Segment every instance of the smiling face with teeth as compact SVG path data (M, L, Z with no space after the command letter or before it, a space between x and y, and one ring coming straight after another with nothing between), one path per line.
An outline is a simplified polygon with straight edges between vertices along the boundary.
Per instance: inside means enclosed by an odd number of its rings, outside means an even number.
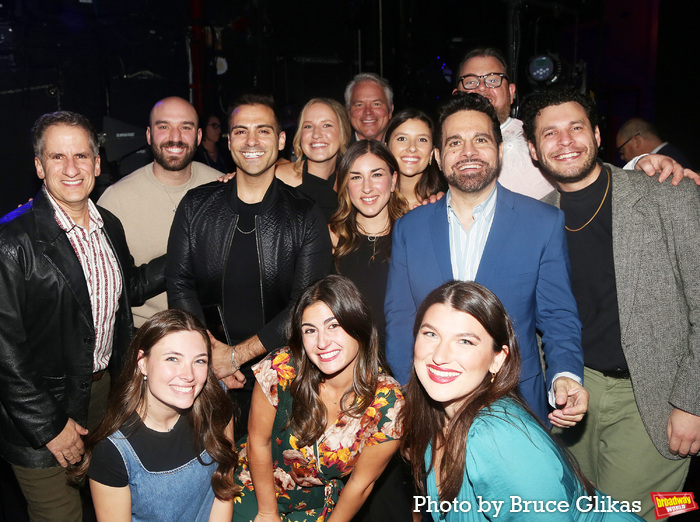
M388 206L392 193L395 189L397 180L397 173L392 171L386 162L373 154L367 153L356 159L351 166L347 175L347 189L350 201L358 212L356 218L358 223L368 231L374 232L383 228L389 221L389 210ZM369 224L370 220L379 222L379 227Z
M382 140L393 111L393 105L389 106L385 91L378 83L371 81L363 81L358 83L353 87L350 100L349 113L351 124L360 139L369 139Z
M388 145L399 165L401 176L412 177L423 173L427 167L433 150L432 134L426 122L417 119L409 119L394 130L388 140Z
M333 110L324 103L316 103L309 106L305 112L305 119L301 123L301 136L300 143L303 153L309 161L319 163L333 160L334 162L340 148L340 124Z
M191 407L207 381L209 362L207 345L200 332L185 330L168 334L153 345L148 356L144 356L143 350L139 350L138 368L146 378L146 402L147 412L159 422L168 426L167 420L175 417Z
M456 309L445 303L436 303L429 307L423 317L416 338L414 349L414 366L417 377L430 397L443 405L447 414L450 419L454 414L480 385L491 378L490 375L499 371L506 359L509 349L505 344L499 352L494 351L494 341L482 325L471 315Z
M93 153L88 134L83 128L77 126L61 125L52 125L44 131L44 144L41 158L35 156L35 166L38 177L44 181L47 190L54 199L73 219L77 223L82 224L82 218L86 216L88 198L94 187L96 178L100 173L100 157Z
M493 130L494 123L487 114L474 110L460 110L447 117L442 124L442 148L435 157L450 187L464 193L488 196L495 186L501 165L502 151L502 143L498 143Z
M528 145L533 159L539 162L541 169L552 177L564 191L577 191L593 183L598 177L601 171L600 165L597 161L600 138L599 127L592 128L591 123L583 107L574 101L557 105L551 105L541 110L535 118L535 146L530 141Z
M283 131L278 133L277 123L274 112L271 108L264 105L255 104L253 105L241 105L234 110L230 118L229 148L238 170L241 174L256 177L268 174L273 175L273 168L278 156L278 152L284 148L286 135Z
M154 171L157 177L164 171L169 172L181 172L186 170L189 175L189 168L196 152L196 148L201 141L202 131L198 127L198 116L193 106L184 99L176 97L170 97L157 102L151 111L149 127L146 132L147 141L151 147L155 162Z
M304 351L315 366L326 376L340 382L352 379L360 344L341 327L328 305L321 301L316 301L303 311L301 328Z

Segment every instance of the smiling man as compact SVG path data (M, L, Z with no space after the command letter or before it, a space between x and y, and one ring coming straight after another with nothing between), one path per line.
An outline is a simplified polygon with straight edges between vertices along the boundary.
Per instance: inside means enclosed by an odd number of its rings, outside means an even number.
M580 384L583 371L580 324L571 290L562 212L553 207L511 192L497 183L503 151L500 128L495 109L487 99L477 94L458 94L442 107L439 119L440 133L435 139L440 152L434 155L449 184L447 195L434 204L415 209L397 221L394 230L385 308L387 331L386 355L395 376L403 385L408 381L412 364L413 328L416 312L423 300L433 289L450 280L473 280L484 285L500 298L514 323L522 358L520 392L541 421L564 427L571 426L581 419L587 408L587 393ZM537 331L542 332L547 373L543 376L536 336ZM550 413L546 403L549 389L549 404L557 409Z
M384 78L372 73L361 73L356 75L346 88L345 93L345 101L352 127L355 131L355 140L368 139L382 141L394 108L393 101L393 92L389 84Z
M128 175L109 187L99 199L98 204L114 213L123 224L129 247L137 263L144 263L165 254L168 237L177 206L188 190L216 180L221 173L193 159L202 132L198 125L198 118L194 107L184 99L177 97L169 97L157 102L151 110L146 138L154 157L154 161ZM164 292L133 309L135 323L138 328L155 313L167 309L167 298Z
M284 344L286 323L293 304L307 285L331 272L331 243L324 216L313 202L275 177L275 162L286 141L271 96L245 95L234 103L229 123L229 147L237 169L236 177L226 184L209 184L190 191L185 197L177 211L168 243L167 288L169 307L187 310L204 319L204 308L217 306L234 346L216 342L213 351L213 366L218 377L224 379L229 387L240 389L235 396L244 414L235 429L239 438L245 431L253 383L251 365L260 356Z
M164 289L164 258L138 270L133 264L119 220L107 211L94 205L89 199L100 171L97 138L88 120L83 115L63 111L44 115L37 120L32 131L36 173L45 183L34 199L0 220L0 453L11 465L26 498L31 520L82 521L81 498L77 489L67 486L64 468L81 460L84 449L82 437L97 427L105 411L110 378L119 374L133 331L130 303L136 304Z
M601 140L594 100L574 91L556 90L533 96L523 108L524 122L532 156L558 183L564 212L572 271L572 285L583 326L584 382L591 395L589 414L582 424L562 435L586 475L601 490L619 500L642 501L642 517L654 521L654 513L649 491L681 491L690 461L679 458L697 454L700 449L700 256L697 249L700 244L700 194L697 186L686 180L676 187L601 162L597 156Z

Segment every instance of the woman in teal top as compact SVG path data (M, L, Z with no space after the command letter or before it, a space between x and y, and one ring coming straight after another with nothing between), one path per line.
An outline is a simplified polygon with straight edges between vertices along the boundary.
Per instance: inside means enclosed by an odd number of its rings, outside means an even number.
M431 292L418 311L415 324L414 367L407 391L405 409L401 412L405 433L402 450L411 464L416 485L426 494L417 496L415 504L437 521L457 522L486 520L609 521L641 520L634 512L642 509L639 501L618 502L596 490L581 473L517 396L520 362L517 343L511 322L503 306L493 293L475 282L450 282Z

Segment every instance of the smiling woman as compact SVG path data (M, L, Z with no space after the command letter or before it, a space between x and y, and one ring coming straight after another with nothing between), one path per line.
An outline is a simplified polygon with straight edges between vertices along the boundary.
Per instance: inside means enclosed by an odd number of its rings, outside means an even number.
M631 521L641 519L632 513L641 509L640 502L627 502L621 512L593 509L589 506L610 504L609 497L596 490L525 405L517 394L520 370L520 355L512 323L502 304L492 292L475 282L451 281L430 292L418 310L414 327L415 343L414 367L407 390L407 404L400 414L405 430L401 451L411 465L416 486L427 495L415 500L436 521L457 522L487 520L520 520L531 517L544 520ZM548 507L527 508L528 504Z
M70 473L78 479L88 475L98 521L143 520L230 520L237 488L232 480L238 457L233 447L232 406L210 368L211 346L206 330L195 317L185 311L168 310L156 314L141 327L132 342L124 369L115 386L105 418L97 430L85 441L86 453L80 465Z
M241 467L236 480L244 487L242 497L236 501L234 521L265 520L291 522L299 521L350 520L362 505L397 448L401 430L396 420L403 403L398 383L379 369L377 338L367 307L356 287L348 279L338 276L328 276L306 289L296 304L291 317L289 346L272 353L254 367L256 379L249 424L249 434L240 451Z

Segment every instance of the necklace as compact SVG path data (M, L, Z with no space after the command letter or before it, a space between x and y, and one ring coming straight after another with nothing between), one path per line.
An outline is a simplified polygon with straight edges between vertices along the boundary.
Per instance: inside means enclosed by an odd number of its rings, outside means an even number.
M388 234L392 225L389 223L384 229L377 233L368 233L360 223L357 223L357 226L360 231L367 239L372 245L372 255L369 262L374 262L377 254L376 248L378 239Z
M236 230L237 230L243 234L246 235L250 234L254 232L256 228L255 225L254 225L252 229L248 231L245 231L238 227L238 225L236 225Z
M170 194L168 190L167 186L158 180L162 187L166 195L170 201L173 206L172 211L176 212L179 203L184 195L189 189L192 182L193 177L193 173L191 173L189 178L187 182L182 186L183 190L182 189L181 195L177 203L173 199Z
M166 432L171 432L174 428L178 421L180 417L179 413L172 427L169 428L160 423L150 416L150 415L146 410L146 415L149 419L162 428L166 430Z
M611 178L610 171L606 169L607 175L607 184L605 192L600 204L595 212L591 218L582 226L576 229L572 229L565 225L565 230L572 232L577 232L583 229L592 222L592 221L597 215L601 209L606 199L610 186Z

